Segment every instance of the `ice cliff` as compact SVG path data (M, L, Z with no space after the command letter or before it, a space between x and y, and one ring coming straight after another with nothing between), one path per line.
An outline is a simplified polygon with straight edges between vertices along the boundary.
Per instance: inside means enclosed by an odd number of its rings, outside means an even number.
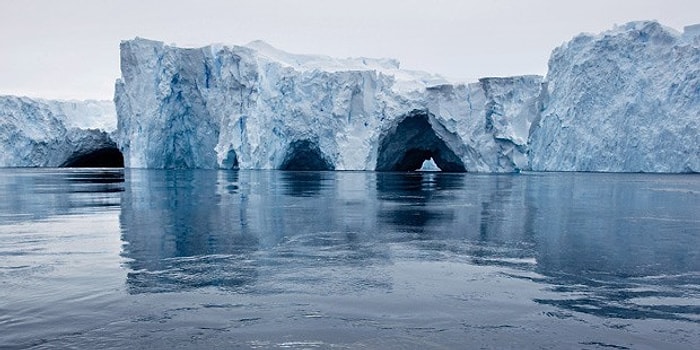
M0 96L0 167L39 167L82 166L81 162L89 161L93 158L102 159L101 155L110 154L120 157L118 148L110 133L116 129L116 115L112 101L54 101L11 96ZM98 161L95 165L109 165Z
M425 159L432 157L441 169L455 171L511 171L528 167L527 144L530 125L537 115L541 77L485 78L476 83L453 85L438 77L424 73L401 70L397 61L377 59L336 59L320 56L294 55L277 50L259 41L245 46L211 46L195 49L183 49L144 39L136 39L121 43L122 78L116 83L115 100L119 118L118 137L128 167L168 168L322 169L349 170L412 170L419 168Z
M700 35L700 28L696 26L687 27L683 35L654 22L633 22L598 35L580 35L557 49L551 55L547 77L547 87L542 97L544 108L541 119L533 128L530 140L530 157L532 170L565 171L664 172L700 172Z
M536 76L485 78L471 84L452 84L436 76L402 70L396 61L372 59L334 59L329 57L287 54L258 41L245 46L211 46L195 49L182 49L142 38L121 43L122 78L116 82L115 102L119 119L118 137L127 166L157 168L228 168L374 170L414 170L431 157L443 171L509 172L519 170L568 171L699 172L700 54L696 27L689 27L683 35L653 22L633 22L598 35L581 35L553 51L546 80Z
M257 41L241 47L217 45L185 49L139 38L121 43L121 78L116 81L114 103L69 101L63 102L0 96L0 166L58 166L92 164L97 160L123 158L124 166L140 168L219 168L313 170L416 170L428 159L445 171L508 172L522 170L553 171L700 172L700 25L688 26L682 34L654 22L632 22L597 35L581 34L552 52L547 77L531 76L484 78L469 84L456 84L434 75L400 69L396 60L359 58L339 59L321 56L289 54Z

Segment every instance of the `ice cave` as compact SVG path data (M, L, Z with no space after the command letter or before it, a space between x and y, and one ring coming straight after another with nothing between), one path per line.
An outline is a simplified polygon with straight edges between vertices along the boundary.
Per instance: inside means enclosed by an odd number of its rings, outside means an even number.
M93 150L87 152L77 153L70 157L62 166L65 167L75 167L79 168L92 167L98 167L117 168L124 167L124 159L120 150L115 147L107 147L99 149Z
M239 164L237 155L235 151L231 150L229 150L225 158L222 163L222 168L224 169L237 170L239 169Z
M439 169L446 172L466 172L465 167L461 160L447 144L437 134L431 123L427 112L419 111L410 114L405 118L391 131L380 140L376 171L415 171L422 168L424 161L432 159Z
M309 140L299 140L291 143L288 149L285 157L279 170L302 171L321 171L334 170L334 167L330 161L325 158L317 144Z

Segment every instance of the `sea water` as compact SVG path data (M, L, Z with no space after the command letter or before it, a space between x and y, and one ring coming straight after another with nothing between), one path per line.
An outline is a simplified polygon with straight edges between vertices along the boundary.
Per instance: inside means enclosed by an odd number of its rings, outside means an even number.
M476 174L414 173L81 169L1 169L0 174L0 348L150 348L273 348L288 349L339 348L344 349L465 348L700 349L700 175L677 175L568 173Z

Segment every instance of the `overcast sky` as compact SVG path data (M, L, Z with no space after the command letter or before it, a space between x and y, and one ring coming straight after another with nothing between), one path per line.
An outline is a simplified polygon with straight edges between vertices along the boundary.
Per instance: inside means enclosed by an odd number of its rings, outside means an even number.
M700 0L636 0L632 1L592 0L583 1L513 0L450 1L444 0L402 1L362 0L342 1L320 0L200 0L196 1L106 0L0 0L0 94L66 99L112 99L114 81L119 75L119 41L139 36L188 47L204 46L211 43L242 44L261 39L283 50L295 53L316 53L339 57L389 57L398 59L404 68L422 70L439 74L456 81L473 81L480 77L546 73L547 61L551 50L581 32L597 33L632 20L654 19L681 32L685 25L700 23Z

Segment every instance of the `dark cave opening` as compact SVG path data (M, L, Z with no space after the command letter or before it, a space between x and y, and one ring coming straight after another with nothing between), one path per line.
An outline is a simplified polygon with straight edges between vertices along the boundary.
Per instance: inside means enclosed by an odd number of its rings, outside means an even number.
M298 171L323 171L334 170L334 166L324 157L318 145L312 141L306 140L299 140L291 143L288 149L284 160L279 170Z
M89 167L102 168L124 168L124 159L123 155L119 149L115 147L107 147L84 153L77 153L70 157L61 167L68 167L85 168Z
M235 151L233 150L229 150L225 158L222 163L222 169L237 170L239 170L239 163L237 155Z
M444 172L466 172L465 167L461 160L437 134L430 123L427 112L418 112L410 115L400 122L394 131L383 137L380 143L376 171L416 171L422 167L423 162L432 158L438 168Z

